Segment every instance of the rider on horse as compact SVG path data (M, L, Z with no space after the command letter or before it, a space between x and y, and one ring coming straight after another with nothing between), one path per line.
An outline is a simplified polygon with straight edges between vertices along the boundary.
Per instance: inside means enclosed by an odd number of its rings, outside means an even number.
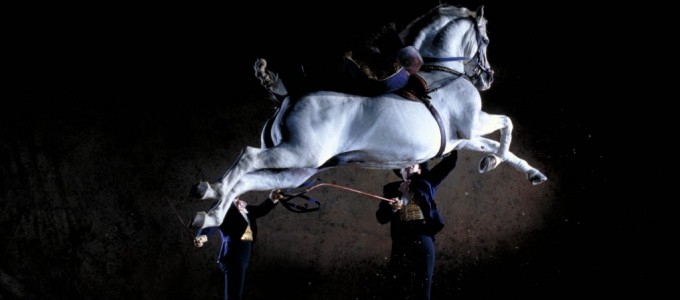
M410 77L418 72L423 63L423 59L416 48L404 45L392 23L379 31L375 36L367 41L365 46L345 53L341 61L332 63L338 69L329 71L328 64L324 64L321 68L306 68L298 65L292 70L284 70L286 81L290 83L286 85L286 92L276 92L279 78L276 74L266 69L266 61L258 59L254 66L256 75L265 87L275 87L270 89L279 97L291 96L295 98L314 91L325 90L365 96L375 96L400 90L406 86Z

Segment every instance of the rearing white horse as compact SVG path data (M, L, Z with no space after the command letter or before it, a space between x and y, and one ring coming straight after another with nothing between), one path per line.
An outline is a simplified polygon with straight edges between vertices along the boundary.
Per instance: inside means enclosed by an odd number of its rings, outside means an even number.
M487 114L481 110L481 97L478 90L489 89L493 76L486 55L488 40L482 7L475 12L465 9L442 4L411 23L400 35L404 42L417 48L426 62L420 74L430 86L431 104L439 114L443 130L425 105L418 101L407 100L395 94L387 94L376 97L367 97L327 91L314 92L294 101L286 99L282 102L280 111L272 121L271 130L263 132L263 141L270 138L272 147L246 147L224 176L214 183L200 182L198 189L202 199L218 199L218 204L207 213L199 212L193 219L192 226L204 228L220 225L234 198L249 191L298 187L316 173L329 168L350 164L379 169L395 169L426 161L441 153L448 153L455 149L476 151L486 154L480 161L479 171L483 173L492 170L501 162L507 162L526 175L534 185L548 180L542 173L509 151L511 139L512 123L508 116ZM500 129L500 142L482 137Z

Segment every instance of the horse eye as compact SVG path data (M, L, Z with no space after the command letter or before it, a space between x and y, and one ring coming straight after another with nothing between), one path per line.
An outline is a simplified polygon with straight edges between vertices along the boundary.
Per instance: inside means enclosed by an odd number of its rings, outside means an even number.
M489 39L485 37L484 39L483 37L483 43L488 44L489 43Z

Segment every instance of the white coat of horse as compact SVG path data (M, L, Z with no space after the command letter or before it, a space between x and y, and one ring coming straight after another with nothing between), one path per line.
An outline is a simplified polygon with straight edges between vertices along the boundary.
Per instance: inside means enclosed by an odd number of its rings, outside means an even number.
M420 74L434 91L429 94L432 103L443 120L444 136L428 108L422 102L407 100L395 94L387 94L376 97L367 97L326 91L314 92L294 101L285 98L271 126L271 133L262 139L271 138L273 147L246 147L224 176L214 183L202 182L197 186L201 199L217 199L219 203L207 212L197 212L191 223L191 227L204 228L220 225L234 198L247 192L298 187L316 173L329 168L350 164L379 169L395 169L426 161L436 156L444 137L443 154L455 150L468 150L485 153L478 170L483 173L493 169L501 162L507 162L524 174L535 185L547 180L542 173L509 151L511 139L512 121L505 115L491 115L481 111L482 103L479 91L490 88L492 75L486 56L488 41L482 7L475 12L455 6L441 5L409 24L400 35L404 42L417 48L427 63ZM500 129L500 142L482 137ZM467 76L453 76L456 71Z

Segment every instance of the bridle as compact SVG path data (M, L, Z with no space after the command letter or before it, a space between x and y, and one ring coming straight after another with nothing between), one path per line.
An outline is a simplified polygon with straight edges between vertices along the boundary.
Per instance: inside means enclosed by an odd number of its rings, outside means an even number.
M424 65L421 69L425 71L441 71L449 73L455 76L453 79L444 81L437 86L430 89L430 92L437 90L461 77L467 78L470 82L474 82L478 80L483 80L482 74L487 74L488 77L492 76L493 72L490 67L484 64L480 55L485 55L486 47L482 47L489 42L484 38L482 36L479 25L475 17L465 17L471 19L476 32L477 43L478 45L476 53L472 58L464 56L458 57L433 57L423 56L423 62L426 63L449 62L454 61L464 61L464 74L447 67L435 65ZM471 63L475 63L474 67L470 68L466 67ZM469 69L472 69L472 75L465 72Z

